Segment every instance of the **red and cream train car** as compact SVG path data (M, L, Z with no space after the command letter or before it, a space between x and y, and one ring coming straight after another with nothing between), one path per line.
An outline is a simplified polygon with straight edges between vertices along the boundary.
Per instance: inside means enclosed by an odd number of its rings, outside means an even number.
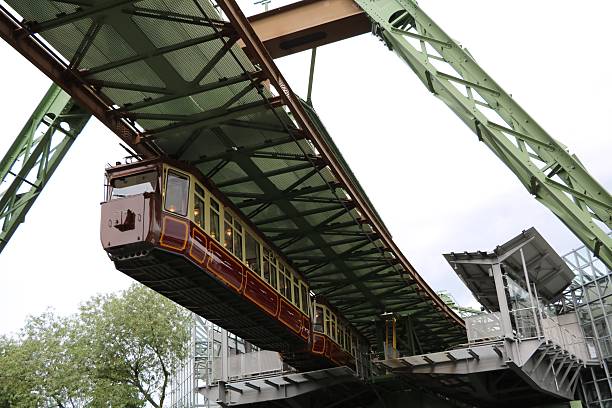
M304 276L291 267L289 263L225 197L202 177L198 170L165 160L157 159L112 167L106 170L107 184L106 200L102 204L101 227L101 242L117 269L209 320L262 348L281 352L287 363L299 369L315 369L338 365L354 366L360 338L356 331L322 299L313 297Z

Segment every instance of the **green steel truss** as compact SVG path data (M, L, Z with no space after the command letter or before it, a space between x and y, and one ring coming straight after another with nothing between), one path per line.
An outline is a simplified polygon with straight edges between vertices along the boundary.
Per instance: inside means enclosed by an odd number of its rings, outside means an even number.
M553 138L544 130L479 66L469 52L451 38L411 0L355 0L373 21L373 32L381 38L389 48L408 64L429 90L447 104L508 167L513 171L529 192L556 214L576 235L582 242L610 267L612 267L612 240L607 233L612 226L612 197L587 171L575 155L570 154L564 146Z
M78 2L8 0L17 15L0 11L0 36L50 76L132 148L147 158L161 153L195 166L285 255L289 263L306 276L313 291L326 297L373 345L376 337L373 321L386 312L410 317L424 352L435 351L465 341L463 321L433 292L397 247L311 107L298 99L278 70L233 0L217 0L232 23L224 22L212 2L202 0L150 2L131 0L105 0ZM55 50L55 57L37 42L39 38ZM252 61L238 43L245 43L250 50ZM28 37L19 35L23 32L34 33ZM53 62L69 61L62 66Z
M91 116L83 110L58 86L54 84L45 95L0 163L0 253L2 251L18 227L23 222L28 211L40 194L54 172Z

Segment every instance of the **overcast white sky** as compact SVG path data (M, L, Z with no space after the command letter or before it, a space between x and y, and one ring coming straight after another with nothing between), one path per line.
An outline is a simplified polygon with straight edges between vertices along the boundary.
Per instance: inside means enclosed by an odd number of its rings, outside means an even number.
M560 254L582 245L553 215L526 192L514 176L445 105L430 94L406 66L370 34L319 48L313 98L315 107L399 245L415 267L436 290L448 290L463 304L474 302L466 289L440 255L445 252L492 248L534 225ZM608 21L612 11L612 4L596 0L570 1L421 0L419 5L451 35L468 48L474 57L543 127L572 150L609 192L612 188L612 107L610 103L612 62L607 51L612 28ZM99 203L103 197L103 166L126 155L113 134L94 119L83 132L30 213L0 257L0 334L17 331L27 315L41 313L49 306L66 315L93 294L126 288L131 280L115 270L99 243ZM1 122L0 155L4 153L51 83L5 43L0 43L0 73L2 77L0 111ZM277 61L292 86L299 93L305 95L310 54L303 53ZM287 3L277 0L272 6Z

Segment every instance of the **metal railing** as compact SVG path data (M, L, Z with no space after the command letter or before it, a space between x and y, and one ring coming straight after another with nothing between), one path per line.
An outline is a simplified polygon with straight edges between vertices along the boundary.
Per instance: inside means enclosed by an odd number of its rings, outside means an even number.
M543 337L567 351L578 359L584 362L596 359L597 355L595 351L593 339L589 339L582 336L579 326L576 324L577 333L569 330L558 322L558 319L552 316L546 316L542 321L542 325ZM589 340L590 340L591 347L589 347Z
M214 357L212 361L212 370L210 382L214 383L220 380L233 381L279 374L289 371L287 366L283 362L278 353L271 351L261 350L252 352L231 355L227 357L227 372L224 376L222 356Z
M584 338L577 323L572 323L565 325L560 324L557 317L549 315L537 308L526 307L510 311L513 323L512 331L515 341L523 341L533 339L537 339L549 341L567 351L581 361L589 361L597 358L595 344L593 338ZM500 312L496 312L465 318L469 345L473 345L498 340L502 340L504 331ZM570 327L575 328L573 332Z
M503 330L501 320L501 312L496 312L494 313L483 314L464 318L465 320L468 342L471 345L485 341L496 340L501 340L503 337Z

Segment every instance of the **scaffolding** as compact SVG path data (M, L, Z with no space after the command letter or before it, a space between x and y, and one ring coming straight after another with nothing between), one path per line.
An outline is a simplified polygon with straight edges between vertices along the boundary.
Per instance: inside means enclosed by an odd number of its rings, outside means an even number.
M199 387L207 385L207 380L210 376L210 369L211 351L209 339L210 339L211 323L192 313L192 334L188 346L188 354L173 373L170 380L170 407L175 408L210 407L210 403L202 396L198 392Z
M594 256L588 248L582 247L567 253L563 258L575 274L573 282L565 298L564 307L573 307L576 312L580 325L585 337L592 337L595 341L593 345L599 359L600 367L591 367L583 373L581 380L581 388L585 407L602 408L612 407L612 378L610 374L610 364L612 360L612 271L600 260ZM566 301L571 298L571 305Z
M170 380L170 408L187 408L202 407L211 408L219 406L216 401L207 399L207 393L199 392L216 385L220 381L226 382L239 381L294 372L293 368L283 363L278 353L261 349L195 314L192 314L192 334L188 347L188 354L173 373Z

